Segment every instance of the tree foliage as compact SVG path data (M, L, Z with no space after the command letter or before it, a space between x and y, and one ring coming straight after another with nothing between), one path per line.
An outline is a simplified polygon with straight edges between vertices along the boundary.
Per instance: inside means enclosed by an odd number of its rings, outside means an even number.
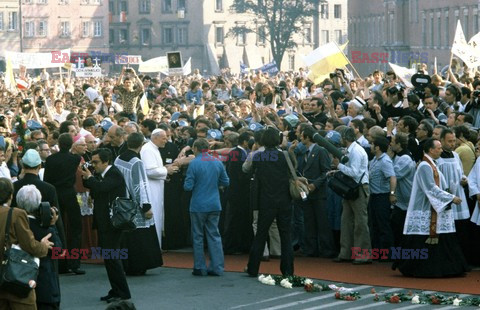
M248 23L235 26L229 31L229 35L240 35L243 33L255 33L262 36L263 34L258 27L263 22L266 28L264 33L265 39L269 43L274 59L279 67L280 67L284 54L288 49L295 48L297 45L293 38L294 34L298 34L303 35L303 27L305 22L311 22L311 18L318 13L318 4L320 0L234 0L230 10L236 13L250 14L255 20Z

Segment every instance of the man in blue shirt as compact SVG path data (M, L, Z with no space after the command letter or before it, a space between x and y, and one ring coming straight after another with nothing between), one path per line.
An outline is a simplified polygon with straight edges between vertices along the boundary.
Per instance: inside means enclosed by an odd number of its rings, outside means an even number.
M200 138L195 141L193 145L193 150L195 154L195 159L191 161L188 168L183 190L192 191L192 196L190 204L191 227L192 231L194 258L194 268L192 274L198 276L209 275L218 276L223 274L224 266L224 258L221 238L218 227L221 208L219 193L219 186L224 187L229 185L229 180L222 162L207 153L209 145L206 139ZM210 266L207 268L205 260L203 240L205 231L207 240L210 258Z

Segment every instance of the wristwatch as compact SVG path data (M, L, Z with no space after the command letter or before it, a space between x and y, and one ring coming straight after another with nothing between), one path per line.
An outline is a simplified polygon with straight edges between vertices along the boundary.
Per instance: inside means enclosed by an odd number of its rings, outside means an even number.
M395 195L395 191L391 191L390 194L391 195Z

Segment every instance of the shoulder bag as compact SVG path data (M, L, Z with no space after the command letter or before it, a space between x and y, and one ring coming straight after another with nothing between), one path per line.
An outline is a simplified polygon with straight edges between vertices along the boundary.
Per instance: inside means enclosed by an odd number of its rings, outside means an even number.
M38 260L33 256L17 247L11 245L7 248L10 242L9 238L11 222L12 218L13 208L10 208L7 219L5 233L5 242L3 260L0 265L0 291L6 291L20 298L26 298L35 286L39 271L39 264L34 260Z
M357 182L351 177L347 175L340 171L336 171L333 175L328 181L328 185L333 191L344 199L349 200L356 200L359 196L359 189L362 184ZM364 171L360 179L361 183L361 181L365 173Z
M133 195L132 196L129 190L127 185L127 191L130 197L129 198L123 197L117 197L111 204L111 222L114 228L124 231L132 231L136 229L134 221L136 215L139 207L136 201L132 199Z
M292 163L288 152L287 151L283 151L283 153L286 159L287 163L289 167L290 174L289 185L289 189L292 199L297 200L306 200L309 193L309 190L307 185L302 179L298 178Z

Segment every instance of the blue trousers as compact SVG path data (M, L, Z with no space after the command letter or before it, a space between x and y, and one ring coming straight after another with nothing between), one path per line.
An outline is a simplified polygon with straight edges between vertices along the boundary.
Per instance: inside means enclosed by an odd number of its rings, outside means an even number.
M224 270L224 258L221 238L218 227L220 211L216 211L212 212L190 212L194 259L194 269L205 275L209 272L212 272L219 275L222 275ZM207 269L204 251L204 236L206 236L210 260L210 264Z

